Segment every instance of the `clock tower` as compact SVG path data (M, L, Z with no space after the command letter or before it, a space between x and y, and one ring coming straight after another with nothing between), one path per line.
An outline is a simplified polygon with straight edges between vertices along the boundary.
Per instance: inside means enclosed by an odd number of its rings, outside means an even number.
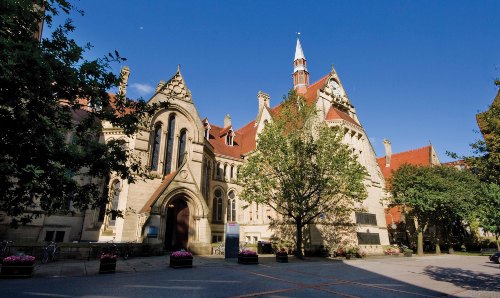
M307 87L309 84L309 73L306 66L306 60L301 46L300 39L300 32L297 36L297 41L294 62L294 70L293 74L294 88L298 94L303 94L307 91Z

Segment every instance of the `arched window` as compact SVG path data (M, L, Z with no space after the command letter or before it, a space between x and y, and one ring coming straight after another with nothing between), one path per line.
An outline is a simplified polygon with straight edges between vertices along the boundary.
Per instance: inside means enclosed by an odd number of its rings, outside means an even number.
M171 172L172 164L173 145L175 126L175 115L171 115L169 119L168 127L168 131L166 140L165 161L164 173L165 175Z
M235 222L236 220L236 202L235 195L234 191L231 191L228 195L227 215L227 221L230 222Z
M223 179L224 181L227 177L227 164L224 164L223 173Z
M120 188L120 181L117 180L113 182L112 189L112 199L110 208L111 212L109 218L109 226L113 226L115 225L118 206L120 193L121 189Z
M222 218L223 208L222 192L220 189L216 189L214 193L213 204L213 221L216 222L221 222L223 217Z
M230 180L234 179L234 175L233 177L234 173L234 165L231 165L230 168Z
M179 138L178 151L177 168L180 167L184 159L184 155L186 147L186 131L187 130L183 129L180 134Z
M158 169L159 152L160 150L161 134L162 128L161 124L157 124L155 127L154 133L152 146L151 163L151 170L153 171L157 171Z

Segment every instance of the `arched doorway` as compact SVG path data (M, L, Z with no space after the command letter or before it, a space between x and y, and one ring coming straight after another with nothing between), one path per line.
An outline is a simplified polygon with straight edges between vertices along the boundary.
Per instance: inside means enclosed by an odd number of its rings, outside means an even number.
M188 242L189 224L189 209L185 199L183 198L177 198L167 205L166 229L165 240L165 250L172 250L187 249Z

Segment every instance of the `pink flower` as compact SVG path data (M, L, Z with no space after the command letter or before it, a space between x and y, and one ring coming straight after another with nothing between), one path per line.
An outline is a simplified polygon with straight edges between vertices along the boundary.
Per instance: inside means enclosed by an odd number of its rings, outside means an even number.
M17 256L13 255L3 259L3 264L34 264L35 260L35 257L28 255L23 255Z
M181 251L176 251L171 254L171 257L176 258L187 258L192 257L192 254L190 252L183 250L179 250Z
M100 257L100 259L101 261L106 260L116 260L118 256L114 254L110 253L102 253Z
M257 254L256 252L249 250L245 249L241 251L240 251L239 255L248 256L256 256Z

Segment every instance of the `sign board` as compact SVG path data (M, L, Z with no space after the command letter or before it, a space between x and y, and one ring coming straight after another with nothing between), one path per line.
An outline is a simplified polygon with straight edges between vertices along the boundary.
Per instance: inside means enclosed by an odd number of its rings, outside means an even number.
M238 257L239 249L239 240L240 228L239 224L234 222L231 222L226 224L225 251L225 258L236 258Z

